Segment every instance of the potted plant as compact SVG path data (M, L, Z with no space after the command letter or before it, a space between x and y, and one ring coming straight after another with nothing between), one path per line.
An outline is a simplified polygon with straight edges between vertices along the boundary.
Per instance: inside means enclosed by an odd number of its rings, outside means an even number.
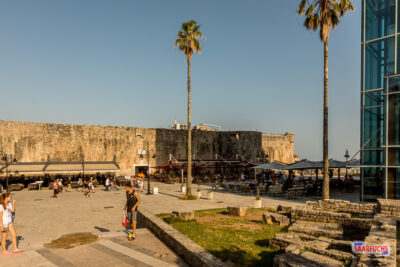
M181 191L182 193L186 193L186 185L182 183L181 186Z
M201 191L200 186L202 182L200 179L196 179L196 183L198 184L198 188L196 194L196 195L198 198L199 200L201 197Z
M207 193L207 199L209 200L213 200L213 191L211 190L210 189Z
M200 188L198 188L196 194L196 195L198 198L199 200L201 197L201 193L202 193Z
M254 205L254 208L261 208L262 206L262 201L259 195L257 193L256 198Z

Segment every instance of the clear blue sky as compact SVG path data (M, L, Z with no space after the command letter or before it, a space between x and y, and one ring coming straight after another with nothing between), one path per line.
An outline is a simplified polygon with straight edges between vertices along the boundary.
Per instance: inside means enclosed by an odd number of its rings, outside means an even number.
M270 133L282 133L289 131L295 132L295 152L303 158L320 159L322 154L322 133L323 49L317 33L307 31L302 25L304 19L295 13L299 1L266 0L209 0L195 1L173 0L145 1L117 0L113 1L91 0L55 1L50 0L3 1L0 7L0 89L1 95L0 116L1 120L152 127L168 127L175 119L185 123L187 103L186 73L187 67L184 55L172 46L182 22L191 19L197 20L206 38L202 43L203 54L192 57L192 116L194 124L203 122L221 125L224 130L257 130ZM329 48L330 56L330 156L341 160L347 147L352 155L359 149L360 65L360 2L354 0L356 11L347 15L331 35Z

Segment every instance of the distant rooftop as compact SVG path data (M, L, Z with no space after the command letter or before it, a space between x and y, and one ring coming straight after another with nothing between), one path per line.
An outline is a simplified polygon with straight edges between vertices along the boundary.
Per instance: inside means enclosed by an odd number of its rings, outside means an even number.
M201 123L199 124L194 126L191 128L195 130L210 131L221 131L222 129L222 127L218 125L214 125L210 124ZM174 125L169 129L176 130L187 130L187 124L182 123L178 123L175 119L174 121Z

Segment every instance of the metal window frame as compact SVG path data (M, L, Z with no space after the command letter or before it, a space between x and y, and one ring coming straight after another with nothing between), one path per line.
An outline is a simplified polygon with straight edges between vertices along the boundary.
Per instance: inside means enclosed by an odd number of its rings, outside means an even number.
M365 101L366 93L376 91L381 91L384 98L384 102L383 106L385 110L384 119L384 133L385 138L382 143L382 149L384 149L385 156L383 165L363 165L359 168L382 168L385 176L384 181L385 179L384 197L388 199L388 168L400 168L400 166L388 166L388 154L389 148L399 148L400 145L388 145L388 138L389 108L388 104L390 95L395 94L400 94L400 91L398 92L389 93L389 80L391 76L400 76L398 73L398 57L399 49L398 44L400 36L398 24L399 22L398 17L400 0L395 1L395 33L387 35L374 39L366 40L367 6L367 0L362 0L363 8L362 32L363 34L361 42L362 56L362 70L361 93L360 118L361 122L360 124L361 128L360 135L360 146L361 160L365 151L369 150L362 147L365 134L365 128L364 121L366 109L373 108L382 107L381 105L377 106L365 106ZM394 37L394 74L384 76L384 83L386 88L365 89L366 84L366 45L373 42L391 38ZM362 202L365 200L364 189L364 173L361 169L361 191L360 198Z

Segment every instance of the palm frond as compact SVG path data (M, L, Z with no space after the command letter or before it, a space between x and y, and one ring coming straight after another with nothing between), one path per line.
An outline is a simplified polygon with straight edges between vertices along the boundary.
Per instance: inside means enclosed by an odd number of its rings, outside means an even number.
M302 15L305 11L306 4L306 0L301 0L301 1L298 7L297 14Z
M331 29L334 29L340 22L340 17L342 17L349 11L354 10L354 7L350 0L301 0L297 10L297 14L305 16L304 25L305 28L315 31L319 28L320 39L323 41L327 41L329 37Z
M178 39L175 42L175 46L185 53L189 61L194 52L195 53L201 53L201 46L199 40L203 38L203 35L200 30L200 25L194 20L190 20L182 23L180 32L179 30L177 34Z

